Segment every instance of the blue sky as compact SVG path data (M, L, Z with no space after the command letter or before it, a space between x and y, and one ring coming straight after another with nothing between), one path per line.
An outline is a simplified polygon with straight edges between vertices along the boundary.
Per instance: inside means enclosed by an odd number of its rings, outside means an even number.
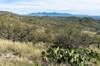
M82 14L86 15L84 14L93 15L100 15L100 0L0 0L0 11L9 11L14 12L20 14L26 14L34 12L62 12L67 13L78 14Z

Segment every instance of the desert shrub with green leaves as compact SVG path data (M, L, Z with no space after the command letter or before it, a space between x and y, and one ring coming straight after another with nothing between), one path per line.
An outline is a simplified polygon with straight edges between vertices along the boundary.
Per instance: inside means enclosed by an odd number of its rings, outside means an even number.
M82 48L78 49L68 48L58 47L52 46L54 47L51 47L46 51L42 53L43 55L43 61L47 63L56 63L60 64L63 63L69 66L71 65L72 66L88 66L91 59L92 58L94 58L98 56L98 54L97 53L92 51L93 50L87 50Z

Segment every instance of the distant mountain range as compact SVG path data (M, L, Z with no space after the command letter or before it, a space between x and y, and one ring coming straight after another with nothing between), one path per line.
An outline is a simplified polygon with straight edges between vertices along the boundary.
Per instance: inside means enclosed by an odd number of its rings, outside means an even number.
M100 16L97 16L93 15L95 16L84 15L72 14L68 13L64 13L52 12L39 12L37 13L32 13L25 15L21 15L24 16L56 16L69 17L74 17L72 16L77 17L81 17L79 18L88 17L92 17L93 19L100 20ZM6 11L0 11L0 14L9 14L18 15L18 14Z
M95 19L98 19L99 21L100 17L100 16L94 16L84 15L80 15L67 13L63 13L51 12L50 13L46 12L41 12L37 13L31 13L27 15L32 16L62 16L66 17L64 16L68 17L72 16L79 17L91 17Z
M72 14L66 13L62 13L52 12L48 13L46 12L43 12L39 13L32 13L28 15L35 16L74 16Z

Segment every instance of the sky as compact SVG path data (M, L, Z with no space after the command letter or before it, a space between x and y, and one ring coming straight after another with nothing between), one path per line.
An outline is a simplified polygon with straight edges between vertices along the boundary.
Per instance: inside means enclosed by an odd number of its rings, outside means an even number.
M32 13L36 12L34 13L39 12L54 12L67 13L76 14L91 15L100 15L100 0L0 0L0 11L9 11L20 14L27 14Z

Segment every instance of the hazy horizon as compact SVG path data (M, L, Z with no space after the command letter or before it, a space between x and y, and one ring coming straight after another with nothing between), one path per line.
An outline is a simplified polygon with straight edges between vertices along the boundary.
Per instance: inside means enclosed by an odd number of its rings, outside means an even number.
M0 11L8 11L13 12L19 14L23 14L21 15L26 14L32 13L43 12L50 12L65 13L75 14L90 15L95 15L99 16L100 14L100 7L99 9L100 5L100 1L98 0L0 0Z

